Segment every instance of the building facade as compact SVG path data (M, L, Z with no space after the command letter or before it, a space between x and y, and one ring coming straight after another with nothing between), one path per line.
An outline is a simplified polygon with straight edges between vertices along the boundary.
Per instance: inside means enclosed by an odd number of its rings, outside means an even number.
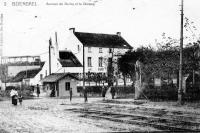
M117 34L107 34L93 33L77 32L76 33L75 28L70 28L69 31L70 31L70 35L66 44L66 48L70 49L76 56L82 65L83 63L83 57L84 59L85 70L86 76L90 73L99 73L105 75L107 75L109 62L112 58L112 63L111 63L114 68L114 75L118 70L116 65L117 63L117 59L126 52L132 48L122 37L120 32L117 32ZM82 74L83 72L83 68L78 68L80 69L76 72Z

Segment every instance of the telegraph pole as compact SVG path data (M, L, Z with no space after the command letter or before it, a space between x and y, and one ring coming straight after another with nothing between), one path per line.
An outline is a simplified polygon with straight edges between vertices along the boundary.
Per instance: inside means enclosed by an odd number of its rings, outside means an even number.
M183 14L184 10L183 8L184 2L184 0L181 0L181 24L180 39L180 64L179 68L180 66L179 71L179 82L178 97L178 102L181 104L183 104L183 90L182 86L183 82L182 70L183 58L183 22L184 12Z
M49 75L51 75L51 52L52 42L50 37L49 42Z
M85 48L83 43L83 89L84 97L84 101L87 102L88 101L87 98L87 91L85 87Z

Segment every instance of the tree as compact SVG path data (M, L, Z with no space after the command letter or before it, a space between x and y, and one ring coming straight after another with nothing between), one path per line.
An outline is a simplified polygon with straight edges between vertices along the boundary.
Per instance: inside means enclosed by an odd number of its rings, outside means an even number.
M196 41L198 42L190 43L183 49L183 61L184 59L183 66L183 71L186 75L186 73L191 73L193 76L193 86L195 83L195 71L199 71L199 61L200 63L199 54L199 45L200 41Z
M130 50L128 51L123 55L119 58L118 59L118 66L120 73L121 71L124 78L127 76L130 76L132 80L133 81L134 81L135 73L135 65L136 61L142 59L143 57L142 52L140 51L132 51ZM124 80L124 85L125 83L125 78Z
M7 66L6 65L2 65L1 64L0 69L1 80L5 83L5 88L6 86L6 82L8 79Z

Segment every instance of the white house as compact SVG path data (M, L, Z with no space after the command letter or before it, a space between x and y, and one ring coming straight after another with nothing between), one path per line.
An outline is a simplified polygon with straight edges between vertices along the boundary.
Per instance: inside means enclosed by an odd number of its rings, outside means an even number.
M132 45L131 47L122 37L120 32L117 32L117 34L107 34L93 33L77 32L76 33L75 28L70 28L70 35L68 39L70 41L66 44L66 48L70 48L70 50L74 53L76 53L76 56L81 63L82 65L83 63L83 46L84 48L85 68L86 72L105 73L107 72L107 61L109 57L110 59L113 53L114 58L116 58L121 55L123 54L130 49L132 49ZM82 73L82 70L79 72Z
M112 59L116 61L119 56L123 54L130 49L132 49L132 47L124 40L119 32L116 34L105 34L93 33L77 32L76 33L75 28L69 28L70 34L71 35L67 38L67 42L65 44L65 48L62 50L58 50L57 35L57 33L55 37L55 42L52 42L51 39L49 40L51 57L51 73L75 73L79 75L81 77L83 73L83 58L84 56L85 64L85 71L86 75L89 73L107 74L108 60L112 58ZM47 69L48 73L47 75L49 75L49 69ZM49 61L47 61L48 63L47 64L49 65ZM83 48L84 46L84 50L83 52Z
M122 37L120 32L117 32L117 34L106 34L94 33L76 32L74 27L69 29L70 33L70 37L69 35L68 40L65 47L71 50L76 56L82 65L83 63L83 58L84 56L85 66L85 71L87 76L87 73L94 73L107 74L108 60L112 58L115 62L119 56L124 54L124 53L132 48ZM77 73L83 74L83 69L81 68L77 70Z

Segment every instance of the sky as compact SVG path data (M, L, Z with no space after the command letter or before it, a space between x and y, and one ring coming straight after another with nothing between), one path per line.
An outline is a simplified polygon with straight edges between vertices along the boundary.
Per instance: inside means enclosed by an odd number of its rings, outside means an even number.
M58 32L58 40L59 48L62 49L67 48L66 40L69 35L69 28L74 27L76 31L83 32L115 34L120 31L122 36L131 46L135 48L148 45L155 47L155 40L162 40L161 34L166 32L166 35L179 40L180 34L180 6L181 0L23 0L29 2L36 2L37 6L13 6L11 2L20 2L21 0L1 0L0 5L0 13L3 13L4 17L3 22L3 56L41 55L48 53L48 41L50 37L55 38L53 33ZM184 0L184 15L189 19L190 27L188 31L184 30L184 34L190 37L198 38L200 33L200 0ZM92 5L69 5L77 3L92 3ZM64 3L64 5L54 5L57 3ZM3 6L5 1L8 6Z

